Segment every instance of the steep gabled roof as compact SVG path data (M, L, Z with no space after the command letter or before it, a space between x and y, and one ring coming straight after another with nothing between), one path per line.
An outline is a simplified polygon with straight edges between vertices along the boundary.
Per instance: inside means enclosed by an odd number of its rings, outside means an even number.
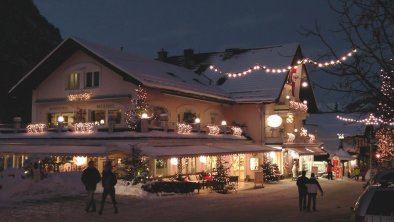
M264 71L256 71L246 76L239 78L226 78L222 75L214 72L207 67L212 64L218 67L225 72L237 72L245 70L257 64L269 66L269 68L286 68L290 65L294 65L297 59L301 59L302 55L299 44L287 44L251 49L233 49L222 52L194 54L199 58L194 60L192 65L179 65L187 63L185 57L171 57L164 62L132 55L120 50L111 48L77 38L67 38L17 83L8 93L14 93L34 89L58 67L76 52L80 50L120 75L127 81L153 88L159 89L166 93L180 95L187 97L230 103L269 103L277 101L285 83L288 72L276 73L268 73Z
M59 66L74 53L79 50L83 51L111 69L116 73L120 75L126 80L149 87L163 89L170 93L174 93L179 92L186 96L200 96L211 99L231 101L226 92L212 85L206 79L187 69L158 61L128 54L128 53L103 46L98 44L75 38L67 38L35 67L18 82L9 92L10 93L27 88L31 89L36 87Z
M232 99L237 102L272 102L278 99L285 83L288 72L276 73L268 73L262 70L256 71L240 78L228 78L223 74L219 74L209 69L209 65L213 65L225 73L229 72L236 73L249 69L256 65L264 65L269 68L282 69L295 64L296 60L302 58L302 54L300 48L297 43L286 44L270 46L262 48L244 49L228 49L224 52L200 53L191 55L168 57L164 61L185 67L193 70L212 79L219 88L227 92Z

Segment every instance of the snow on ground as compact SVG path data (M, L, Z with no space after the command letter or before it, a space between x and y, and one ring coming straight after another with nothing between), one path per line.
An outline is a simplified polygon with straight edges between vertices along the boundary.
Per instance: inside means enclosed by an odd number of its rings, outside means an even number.
M49 174L47 178L37 181L35 181L30 178L24 178L24 171L21 169L8 169L0 173L0 204L5 203L9 204L13 202L15 203L30 200L36 200L53 198L80 195L86 193L85 188L80 180L81 176L81 172L71 172L53 173ZM118 180L118 183L115 188L118 195L123 195L139 197L146 197L150 194L142 190L141 185L136 185L132 186L130 182L122 180ZM102 193L102 188L100 182L97 186L96 193Z

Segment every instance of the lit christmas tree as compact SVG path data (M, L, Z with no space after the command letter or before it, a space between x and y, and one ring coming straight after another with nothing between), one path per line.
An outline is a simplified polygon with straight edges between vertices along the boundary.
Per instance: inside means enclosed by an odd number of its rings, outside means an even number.
M378 149L377 150L377 154L381 155L378 159L382 161L391 161L394 157L394 129L393 129L382 128L377 131L376 136Z
M268 158L264 158L264 163L261 165L263 172L264 181L269 182L278 181L279 179L275 172L277 170L277 166L276 164L272 164L271 162L266 159Z
M382 94L381 100L377 109L377 114L380 119L387 123L394 123L394 69L389 70L391 71L386 71L382 70L381 79L381 85L380 90Z
M126 123L128 127L134 130L140 128L140 122L142 114L145 113L149 115L151 113L149 105L147 101L148 94L147 94L146 90L144 90L139 84L139 87L135 90L137 94L137 98L131 99L131 104L129 110L125 112L126 118Z
M383 126L376 132L375 136L377 140L377 154L380 154L379 160L384 161L391 161L394 157L394 131L393 127L394 119L394 71L391 67L391 71L386 71L382 70L381 79L381 86L380 91L382 92L383 96L380 102L379 101L379 106L377 110L378 117L386 123L388 123Z
M137 184L138 183L145 183L149 174L148 169L148 162L144 157L142 154L140 149L136 148L132 148L130 156L123 158L121 162L123 166L119 168L125 172L125 174L119 177L119 178L131 181L133 181L133 185Z

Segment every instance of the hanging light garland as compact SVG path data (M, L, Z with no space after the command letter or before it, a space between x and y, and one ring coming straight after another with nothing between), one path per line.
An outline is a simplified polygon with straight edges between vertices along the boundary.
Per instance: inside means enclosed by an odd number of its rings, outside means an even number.
M95 123L92 122L88 122L84 123L80 122L75 124L74 125L74 132L77 133L93 133L94 131L94 129Z
M233 135L236 136L241 136L243 131L240 127L234 126L232 126L231 129L233 131Z
M177 123L177 133L180 134L190 134L192 130L192 126L188 124L182 123Z
M348 122L362 123L366 125L377 125L381 124L390 125L394 125L394 122L389 122L385 121L382 119L374 116L374 114L371 114L367 117L369 118L362 119L358 119L342 117L338 115L337 118L338 119L343 121Z
M305 104L301 102L290 101L289 104L289 109L292 110L296 111L307 112L308 110L308 106Z
M88 92L84 92L86 93L73 94L69 94L67 97L68 101L86 101L90 99L92 95L92 93Z
M244 70L239 72L225 72L221 70L218 66L214 65L210 65L209 68L212 72L223 74L230 78L232 78L241 77L246 75L255 71L263 70L268 73L284 73L292 69L293 68L297 68L297 66L291 67L293 66L281 67L270 67L266 65L257 64ZM328 61L320 62L315 61L309 58L305 58L297 61L297 64L312 64L320 68L322 68L336 65L340 64L344 61L353 56L357 51L358 50L354 49L342 56L337 60L332 60Z
M30 134L43 133L46 127L46 124L42 123L39 123L35 124L31 124L27 125L26 129L28 134Z
M220 130L219 126L215 125L207 125L207 127L209 130L208 136L209 135L218 135L220 134Z

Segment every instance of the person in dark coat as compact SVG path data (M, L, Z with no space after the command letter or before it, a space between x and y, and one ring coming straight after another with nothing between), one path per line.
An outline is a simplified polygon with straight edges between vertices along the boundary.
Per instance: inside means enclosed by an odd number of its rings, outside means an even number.
M89 213L90 207L92 212L96 212L96 206L94 198L94 191L95 193L97 183L100 182L101 178L99 171L95 168L94 163L94 161L89 161L88 166L83 172L81 178L81 180L85 186L88 195L87 198L86 206L85 211Z
M306 186L307 186L308 198L308 212L309 210L310 212L311 202L313 202L313 211L316 211L316 198L318 190L322 193L320 194L323 195L323 191L319 183L315 177L314 173L311 173L311 176Z
M306 176L306 171L302 171L302 175L299 177L298 178L296 183L298 188L299 198L299 210L301 211L306 210L306 203L307 189L306 184L307 184L309 180Z
M116 175L112 172L112 164L111 162L107 162L102 173L102 181L103 191L100 209L99 214L101 215L103 211L105 201L107 196L110 195L114 209L114 213L118 213L118 209L116 203L117 205L115 198L115 188L114 186L116 185L117 181Z

